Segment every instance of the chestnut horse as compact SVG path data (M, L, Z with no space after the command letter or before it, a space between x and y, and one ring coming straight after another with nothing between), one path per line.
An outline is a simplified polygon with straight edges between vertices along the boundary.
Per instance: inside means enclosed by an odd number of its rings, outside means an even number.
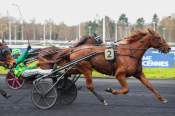
M65 59L65 57L68 53L69 54L71 53L67 51L69 51L73 48L84 45L94 45L98 46L98 45L102 44L102 40L100 36L97 36L95 33L91 36L84 36L80 38L80 41L79 41L70 48L60 48L56 47L52 46L54 47L49 47L41 49L38 49L31 52L30 53L28 57L29 59L35 57L38 61L39 59L39 67L43 69L49 69L53 68L54 63L58 63L56 64L61 65L69 62L69 60Z
M114 50L115 57L113 61L109 61L105 60L104 53L106 46L102 45L103 46L98 46L86 45L78 47L73 49L72 54L70 54L70 61L76 60L76 59L87 55L94 52L97 54L85 61L82 61L76 65L76 69L78 69L85 77L86 81L86 85L89 90L106 105L108 105L107 104L103 97L95 92L93 83L92 78L92 73L93 69L94 69L104 74L111 75L115 75L116 78L119 82L122 88L119 90L108 88L106 90L107 92L111 92L113 94L125 94L129 92L128 84L126 81L127 76L128 77L133 76L139 80L140 80L142 84L146 86L156 97L161 102L165 103L168 101L160 95L160 94L144 75L142 68L142 58L144 54L149 48L153 48L157 49L161 52L163 53L167 53L170 51L170 47L166 42L163 37L162 37L156 32L150 29L146 30L148 31L138 31L134 34L128 37L123 40L117 45L115 45Z

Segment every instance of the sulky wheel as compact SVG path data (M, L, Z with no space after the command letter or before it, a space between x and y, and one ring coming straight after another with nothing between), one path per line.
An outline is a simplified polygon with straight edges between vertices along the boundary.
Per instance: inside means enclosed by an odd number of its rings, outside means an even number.
M75 84L75 82L74 84L71 80L67 79L62 79L58 84L57 93L58 91L58 103L60 103L62 105L67 105L73 103L73 102L76 98L77 96L77 88Z
M24 79L19 77L20 78L16 77L15 76L12 71L9 71L7 75L6 76L6 81L8 85L11 89L19 89L23 86L24 82Z
M40 109L48 109L50 108L56 103L57 99L57 92L55 87L54 86L51 90L52 84L49 82L45 81L41 81L39 82L35 82L37 83L33 86L32 95L32 101L34 105ZM50 90L48 93L49 88Z

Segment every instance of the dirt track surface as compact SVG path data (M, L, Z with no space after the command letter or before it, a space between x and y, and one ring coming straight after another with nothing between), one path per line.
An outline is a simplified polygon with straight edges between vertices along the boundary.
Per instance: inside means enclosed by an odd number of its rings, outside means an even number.
M152 93L145 88L138 80L128 80L130 91L127 95L113 95L104 91L108 87L114 87L117 89L121 88L118 83L115 79L94 79L94 84L97 92L104 96L110 106L103 106L86 88L84 79L80 79L76 84L79 86L82 86L82 89L78 91L78 95L76 99L73 104L66 106L61 106L57 104L52 108L48 110L40 110L35 107L32 103L31 98L31 91L32 85L26 84L22 89L18 90L12 90L8 88L5 82L4 78L0 77L0 88L2 88L12 95L13 95L8 101L1 96L0 97L0 116L175 116L175 80L157 80L159 81L153 80L151 81L153 84L166 99L168 100L168 104L162 104L156 100Z

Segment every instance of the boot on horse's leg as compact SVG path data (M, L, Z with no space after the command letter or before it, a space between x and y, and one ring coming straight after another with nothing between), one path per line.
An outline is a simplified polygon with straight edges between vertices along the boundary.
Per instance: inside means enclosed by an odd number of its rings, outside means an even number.
M122 88L123 89L117 90L110 88L108 88L104 91L109 92L113 94L127 94L129 92L128 85L126 81L125 76L121 75L117 75L116 77L122 87Z
M86 85L87 89L93 93L99 101L103 103L104 105L108 105L108 103L106 101L101 95L94 91L94 87L92 79L92 68L90 67L86 68L81 66L80 64L77 68L82 74L84 74L86 81ZM87 63L86 65L88 65Z
M86 78L86 83L88 90L92 92L100 102L102 102L106 107L108 104L104 98L104 97L97 93L94 89L93 83L91 78Z

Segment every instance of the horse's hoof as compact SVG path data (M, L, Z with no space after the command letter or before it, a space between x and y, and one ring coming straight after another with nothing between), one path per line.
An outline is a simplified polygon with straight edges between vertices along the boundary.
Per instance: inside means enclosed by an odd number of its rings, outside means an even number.
M168 103L168 100L167 99L163 99L162 102L163 103Z
M112 88L108 88L104 91L111 93L112 93Z
M104 106L108 106L108 103L104 100L103 104L104 102Z

